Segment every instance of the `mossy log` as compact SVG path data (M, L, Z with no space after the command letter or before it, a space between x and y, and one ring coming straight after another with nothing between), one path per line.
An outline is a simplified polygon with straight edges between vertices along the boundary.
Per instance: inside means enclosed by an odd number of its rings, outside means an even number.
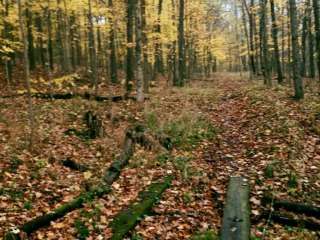
M106 185L100 185L100 186L88 192L83 193L76 198L70 202L64 204L57 208L52 212L36 218L24 224L19 228L19 232L22 232L28 235L40 228L50 225L51 222L61 218L67 214L75 210L83 207L84 203L93 199L101 197L106 194L110 192L111 190L110 186ZM20 235L12 232L9 232L5 235L4 240L17 240L21 239Z
M272 207L275 209L284 209L288 211L301 214L306 214L304 215L320 218L320 207L318 207L301 203L287 201L283 200L279 200L275 199L272 201L272 197L268 196L264 196L263 200L262 201L263 205L268 205L266 204L272 203Z
M88 100L94 100L99 102L103 102L108 101L117 102L127 100L131 100L136 101L136 98L132 96L121 96L123 95L114 96L108 97L110 96L95 96L88 93L83 94L69 93L51 93L53 94L47 93L34 93L33 92L32 97L41 99L62 100L67 100L75 98L80 98ZM18 94L3 96L0 97L2 98L13 98L27 96L25 95L27 94L23 93L22 94Z
M80 164L69 158L66 159L61 161L62 165L71 169L74 170L82 172L84 172L90 169L89 168L89 167L83 164Z
M125 210L116 215L110 225L113 231L112 240L120 240L124 238L136 225L143 217L145 215L151 210L154 205L159 199L164 191L170 186L172 178L171 176L167 176L164 180L165 181L153 183L148 186L147 190L143 191L144 192L139 193L138 200L130 206Z
M320 229L320 224L317 222L310 219L307 219L295 218L291 216L281 213L277 211L275 211L271 213L271 215L268 213L263 214L261 217L261 218L268 219L272 220L275 223L292 227L296 227L308 229L312 231L319 231Z
M242 177L231 177L229 183L226 202L224 210L223 221L221 232L221 240L248 240L250 237L250 219L249 196L249 185L247 180Z
M83 193L73 200L67 203L62 205L51 212L44 215L36 218L26 223L19 228L19 231L27 234L28 235L40 228L47 226L52 222L63 217L67 214L77 209L82 208L84 203L95 198L99 198L103 196L111 191L111 185L119 176L122 169L128 164L129 160L133 154L134 150L134 142L132 138L135 134L133 133L141 129L141 127L137 126L128 130L127 130L122 153L110 166L106 171L100 184L98 187L94 187L89 191ZM5 235L4 240L16 240L21 239L19 233L9 232Z

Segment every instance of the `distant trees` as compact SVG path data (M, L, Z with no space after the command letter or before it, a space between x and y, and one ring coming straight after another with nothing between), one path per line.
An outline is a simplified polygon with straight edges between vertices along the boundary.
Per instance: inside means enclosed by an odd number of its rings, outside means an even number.
M150 86L160 83L160 75L169 78L168 83L177 86L183 86L188 78L207 77L217 69L243 72L249 69L252 77L263 76L266 85L271 86L275 76L280 84L287 83L293 79L297 81L300 76L314 78L319 76L320 60L319 0L310 0L295 2L297 18L295 22L291 17L292 2L283 0L232 0L233 6L221 5L218 1L186 0L128 0L124 1L104 0L73 1L69 0L40 0L38 1L27 1L23 6L22 16L25 24L25 35L28 45L28 57L30 74L36 78L46 72L48 81L58 75L64 75L76 72L91 80L93 91L97 94L100 84L123 84L127 94L137 94L142 78L143 91L148 92ZM15 0L0 0L0 70L8 87L18 79L11 77L22 68L23 53L21 41L17 34L19 29L17 5ZM224 11L231 6L235 11ZM299 77L295 72L298 66L300 72ZM143 78L139 77L142 69Z
M242 14L247 14L247 23L250 34L246 34L247 40L249 44L247 44L248 52L247 56L251 71L253 75L257 75L261 72L264 77L264 81L266 85L271 86L273 73L275 73L280 84L293 80L296 99L303 98L303 88L302 77L306 77L315 78L317 72L319 77L319 58L320 54L319 41L319 27L320 23L319 8L319 0L308 0L305 2L287 1L259 0L259 4L254 0L242 0L241 4L245 7L246 11L242 11ZM259 17L257 20L255 13L259 11ZM254 27L259 24L259 31ZM270 8L266 7L268 2L270 2ZM316 66L314 57L316 57Z

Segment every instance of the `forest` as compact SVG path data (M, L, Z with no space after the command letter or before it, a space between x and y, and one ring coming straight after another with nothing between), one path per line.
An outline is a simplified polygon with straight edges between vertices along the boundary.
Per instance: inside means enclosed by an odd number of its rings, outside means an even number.
M52 240L76 239L83 240L123 239L140 240L156 239L165 240L187 239L192 240L313 240L320 239L320 0L0 0L0 239L7 240L45 239Z

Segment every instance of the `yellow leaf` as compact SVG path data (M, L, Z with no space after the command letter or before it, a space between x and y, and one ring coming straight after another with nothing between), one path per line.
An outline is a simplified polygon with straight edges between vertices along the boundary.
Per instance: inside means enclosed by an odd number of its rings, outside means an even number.
M86 171L85 173L84 171L84 177L87 181L90 177L91 179L92 173L90 171Z

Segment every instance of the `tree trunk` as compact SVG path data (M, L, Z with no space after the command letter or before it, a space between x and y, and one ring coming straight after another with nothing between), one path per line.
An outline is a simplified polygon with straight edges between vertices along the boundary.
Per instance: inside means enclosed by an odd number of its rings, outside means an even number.
M156 80L158 73L163 74L163 64L162 47L160 33L161 35L161 16L163 5L163 0L159 0L158 5L158 15L156 24L155 29L156 36L155 41L155 54L154 73L154 80Z
M66 71L65 64L65 57L64 52L65 54L64 47L62 37L62 32L64 28L63 26L62 19L62 11L60 5L60 0L57 0L57 7L56 14L57 19L56 34L56 47L58 50L59 59L60 67L60 71L64 72Z
M36 66L36 63L34 49L34 42L32 30L32 25L33 19L32 12L29 8L28 4L27 2L27 7L25 11L27 20L26 22L27 28L28 53L29 62L29 66L30 70L34 70Z
M47 56L47 61L49 65L50 70L52 70L54 69L53 62L53 52L52 35L52 30L51 15L50 4L50 0L47 0L47 7L48 5L47 12Z
M320 5L319 0L313 0L313 4L314 18L316 38L316 47L317 59L318 73L319 81L320 79Z
M278 83L281 84L283 83L283 76L281 66L280 55L278 41L278 28L276 19L275 8L274 0L270 0L271 11L272 27L272 34L274 49L274 54L277 72L278 78Z
M302 21L302 30L301 47L302 60L301 63L301 76L304 77L306 76L306 58L307 60L306 53L306 41L308 32L307 31L307 25L308 19L307 14L307 10L306 8L305 14Z
M130 95L129 94L132 88L132 83L134 79L134 45L133 34L134 16L134 12L135 0L127 0L127 53L126 74L126 95Z
M148 45L148 41L146 29L147 25L146 18L146 0L141 0L141 25L142 29L145 29L142 32L142 40L143 58L143 62L144 80L144 92L147 93L149 92L149 77L150 79L148 68L149 63L148 60L148 51L147 49Z
M294 85L295 95L294 97L297 99L302 99L304 96L302 81L300 69L300 62L299 49L298 36L298 32L297 28L298 28L297 16L297 12L296 1L294 0L289 0L290 18L291 32L292 52L292 69Z
M19 24L21 39L23 42L24 59L25 75L25 80L26 88L28 96L28 109L30 133L29 143L29 147L31 148L33 147L34 129L34 117L32 99L31 93L30 78L30 67L28 49L29 51L29 44L28 39L26 36L25 26L23 18L22 9L22 5L21 0L17 0L18 8L19 20Z
M136 79L137 87L137 101L139 102L143 102L144 100L144 81L142 57L142 31L145 29L142 29L141 7L141 0L136 0L135 22L136 24L135 30L136 38L136 49L137 75Z
M270 87L272 86L271 76L270 67L269 57L268 40L267 18L267 0L260 0L260 8L261 6L260 13L260 30L261 44L261 48L262 52L261 52L263 63L263 71L265 84Z
M184 26L184 17L185 19L184 13L185 9L184 8L185 3L184 0L179 0L179 15L178 34L178 39L179 59L178 64L179 62L178 70L179 70L177 82L175 85L180 86L184 86L185 82L186 73L186 69L185 50L185 45Z
M94 95L97 96L98 92L97 72L96 53L95 41L94 32L92 11L91 0L88 0L89 11L88 14L88 25L89 44L88 48L89 48L90 70L90 74L92 83L94 90Z
M110 73L111 81L112 83L116 83L118 82L117 69L117 58L116 54L115 35L115 25L114 20L112 16L114 16L114 14L111 14L113 15L109 18L111 27L110 28L110 46L109 44L110 52ZM110 0L108 4L110 9L111 9L112 13L114 12L113 9L113 2L114 1Z
M312 9L310 5L310 1L312 0L308 0L308 33L309 57L309 77L311 78L315 78L315 70L314 53L314 37L312 29L312 16L311 18L312 13Z
M64 31L64 38L65 46L64 51L65 51L64 55L65 59L65 64L66 72L69 73L71 69L70 46L70 26L69 22L68 15L66 0L63 0L64 8L64 26L65 24Z

